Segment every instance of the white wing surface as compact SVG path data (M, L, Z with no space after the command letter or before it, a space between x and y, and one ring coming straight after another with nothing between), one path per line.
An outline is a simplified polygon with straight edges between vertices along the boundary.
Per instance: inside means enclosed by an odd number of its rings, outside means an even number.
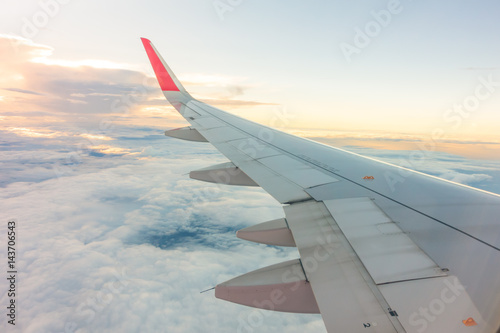
M260 269L219 284L215 290L216 297L245 305L271 310L301 313L321 313L328 332L498 332L500 325L500 196L378 161L291 135L235 116L194 99L185 90L148 39L142 40L164 95L191 126L181 129L166 131L166 135L191 141L208 141L229 159L226 163L190 172L190 178L231 185L260 186L283 206L283 218L267 222L238 231L238 237L266 244L297 247L301 258Z

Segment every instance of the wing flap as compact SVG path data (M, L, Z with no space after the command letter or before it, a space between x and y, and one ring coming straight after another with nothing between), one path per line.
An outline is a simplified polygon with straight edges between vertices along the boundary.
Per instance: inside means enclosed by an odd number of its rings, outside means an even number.
M459 282L457 277L451 276L409 281L378 286L384 296L392 306L396 308L401 322L408 333L437 332L470 333L479 332L492 332L496 331L482 317L472 302L464 286ZM420 304L416 308L415 304Z
M392 332L405 332L396 317L391 316L389 306L355 253L322 202L311 201L289 205L284 207L286 218L291 229L299 252L306 275L311 284L326 327L329 332L353 332L366 333L368 328L373 332L387 333Z
M326 206L376 283L381 284L398 281L419 279L448 275L429 257L376 205L374 200L366 197L329 200L324 201Z

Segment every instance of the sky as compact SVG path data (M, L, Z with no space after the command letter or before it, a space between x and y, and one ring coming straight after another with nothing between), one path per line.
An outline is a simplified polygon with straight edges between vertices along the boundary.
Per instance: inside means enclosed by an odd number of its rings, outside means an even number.
M480 6L470 1L278 1L212 0L132 2L120 1L39 0L7 3L0 13L0 113L0 237L6 237L8 220L17 222L18 304L17 326L8 325L3 314L0 330L10 332L206 332L324 332L321 316L263 312L214 299L213 292L199 292L248 271L297 257L297 251L250 243L234 237L237 229L284 216L281 207L261 189L221 186L189 180L187 172L227 160L208 144L184 142L163 136L163 130L187 125L162 96L139 38L146 37L151 40L192 95L215 106L263 124L389 162L500 194L500 75L498 39L500 6L497 1L483 1ZM7 286L3 277L0 284L0 306L8 304ZM7 263L5 248L0 250L1 261Z

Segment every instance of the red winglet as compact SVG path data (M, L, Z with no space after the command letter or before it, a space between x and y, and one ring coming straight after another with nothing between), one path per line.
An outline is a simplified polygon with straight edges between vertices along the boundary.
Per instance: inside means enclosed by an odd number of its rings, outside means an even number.
M165 67L162 61L154 49L150 41L145 38L141 38L147 54L151 63L159 83L162 91L179 91L179 89L176 85L168 71Z

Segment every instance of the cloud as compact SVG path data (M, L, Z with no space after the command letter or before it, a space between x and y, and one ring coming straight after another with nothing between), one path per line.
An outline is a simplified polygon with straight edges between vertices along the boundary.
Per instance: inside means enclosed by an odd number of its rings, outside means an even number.
M472 71L493 71L498 70L498 67L467 67L462 69Z
M230 99L199 99L202 101L210 105L222 107L236 107L257 106L277 105L279 104L271 103L266 103L251 101L238 100Z
M16 88L3 88L3 90L11 91L16 92L24 93L25 94L42 95L44 94L40 94L40 93L28 90Z
M156 130L118 125L117 132L125 135L106 141L107 148L126 149L128 154L109 154L108 159L78 149L78 140L87 139L70 132L65 137L37 138L14 132L2 133L2 141L11 142L9 154L1 155L3 165L11 165L8 178L0 195L1 221L15 219L18 225L19 301L17 330L24 332L72 332L161 331L168 327L169 332L192 332L210 330L221 332L233 332L241 325L256 325L255 330L263 331L302 332L308 329L324 331L321 317L259 311L215 299L212 292L198 293L220 282L260 267L297 257L297 251L250 243L235 238L235 230L260 222L282 216L281 207L260 189L222 186L190 180L185 174L191 170L222 162L224 158L210 146L171 139L161 135L150 135ZM56 166L66 167L62 174L55 171ZM248 321L256 316L262 320L257 323ZM2 294L0 303L5 304L7 296ZM0 234L6 234L5 225L1 225ZM4 320L2 330L7 328ZM79 158L67 159L75 155Z
M12 127L17 127L21 121L24 127L40 133L40 126L58 123L68 123L80 128L84 128L94 134L109 130L115 124L145 126L163 128L177 127L185 122L165 100L159 89L156 79L140 71L134 70L132 66L102 61L88 60L69 61L62 59L54 59L52 48L32 42L23 38L0 36L0 50L4 51L6 61L0 62L0 70L4 73L0 79L0 86L5 86L1 99L3 124ZM245 94L244 78L230 78L213 75L209 76L192 74L187 76L187 83L195 96L206 95L214 98L209 101L217 106L242 107L267 105L271 104L233 98Z
M207 144L186 142L164 137L160 131L146 127L133 127L117 124L112 137L82 137L77 129L62 131L55 137L22 136L22 132L0 132L8 150L0 156L0 162L6 167L0 194L1 220L17 219L19 235L18 253L20 274L19 291L19 332L161 331L167 326L170 332L214 331L229 332L246 327L262 332L325 332L320 316L301 315L259 311L215 299L212 292L198 293L218 283L257 268L298 257L296 250L255 244L237 239L234 234L236 230L256 223L282 217L282 208L260 189L223 186L189 180L188 171L226 161L215 149ZM487 171L477 172L472 161L451 154L436 153L423 165L443 175L448 174L455 181L484 183L495 182L489 178L495 164L489 161L484 167ZM357 147L352 150L392 161L400 159L406 152ZM81 149L81 140L99 141L103 145L99 150ZM7 299L5 294L0 297L0 303L5 304ZM6 234L5 225L0 225L0 234Z
M209 75L197 73L188 73L180 76L180 79L184 86L188 88L196 98L209 104L215 106L243 107L248 106L277 105L276 104L263 102L235 99L236 97L244 95L248 89L252 88L252 86L245 83L247 79L242 77L232 77L217 75Z
M459 183L468 185L469 184L473 184L486 181L490 181L494 178L492 176L485 174L467 174L456 172L447 172L438 176L441 178L453 181Z
M118 64L109 63L108 66L101 66L95 61L89 61L71 62L54 60L52 56L53 50L49 47L33 43L26 39L0 36L0 49L2 53L3 60L0 66L2 73L0 85L9 87L2 89L6 92L23 93L23 96L12 94L3 95L4 110L25 112L34 109L58 115L66 120L76 121L75 116L80 117L84 115L93 118L108 114L131 115L141 109L139 103L146 106L148 100L154 97L159 92L156 81L141 72L122 67Z
M484 159L497 160L500 153L500 142L492 140L460 140L454 139L432 140L425 136L411 135L399 133L378 133L364 132L356 133L344 131L308 130L296 130L292 129L287 131L296 135L310 138L333 146L349 148L366 147L382 150L416 151L424 152L424 154L432 156L433 152L442 152L465 157L477 159Z
M21 37L10 35L0 34L0 49L2 56L2 65L9 65L4 69L11 69L15 70L17 66L33 59L44 57L52 54L53 49L46 45L39 44L27 39ZM6 77L3 74L2 79Z

